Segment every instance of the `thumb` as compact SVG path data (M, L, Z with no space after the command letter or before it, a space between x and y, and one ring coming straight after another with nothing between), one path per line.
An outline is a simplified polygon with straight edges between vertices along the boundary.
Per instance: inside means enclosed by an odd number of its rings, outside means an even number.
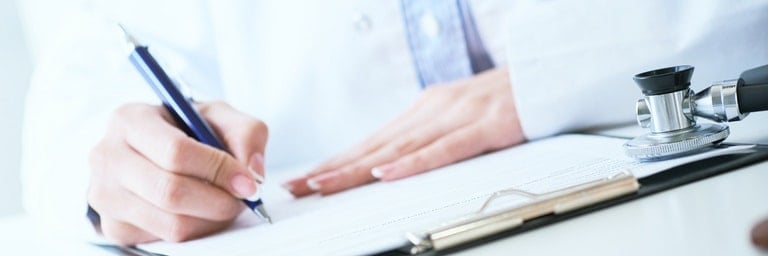
M264 152L268 137L268 129L265 123L246 114L238 111L233 108L228 104L222 101L214 101L212 102L198 104L199 112L209 123L227 149L234 157L239 162L245 165L254 176L259 183L263 182L263 178L265 174L264 163Z

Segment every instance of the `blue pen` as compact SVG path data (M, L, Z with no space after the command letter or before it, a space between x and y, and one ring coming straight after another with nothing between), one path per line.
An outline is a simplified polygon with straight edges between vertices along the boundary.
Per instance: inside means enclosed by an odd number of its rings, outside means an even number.
M141 44L132 36L127 31L122 25L119 25L125 35L126 41L132 49L130 56L131 61L135 67L142 75L162 101L164 105L174 118L182 130L188 135L203 143L219 149L227 152L227 150L205 120L200 115L197 110L193 107L189 99L184 96L173 81L150 53L147 46ZM263 219L272 224L271 218L267 213L263 205L262 201L257 194L256 198L250 199L243 199L243 202L252 210Z

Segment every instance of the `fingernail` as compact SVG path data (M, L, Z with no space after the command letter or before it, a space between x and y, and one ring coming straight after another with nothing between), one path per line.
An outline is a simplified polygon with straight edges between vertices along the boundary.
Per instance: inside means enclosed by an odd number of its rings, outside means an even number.
M308 179L306 183L309 188L314 191L319 191L324 183L326 183L334 179L340 175L336 172L329 172L327 173L321 174L312 178Z
M262 154L261 153L257 153L252 156L249 164L248 167L249 172L253 175L255 180L258 184L262 184L264 182L265 178L262 174L256 171L258 169L262 169L263 171L264 165L264 158Z
M250 198L254 196L257 192L256 184L246 176L242 174L237 174L232 178L231 183L234 190L243 198Z
M292 192L300 185L302 184L306 184L306 178L304 177L299 177L297 178L296 178L289 180L282 184L282 187Z
M395 167L394 164L386 164L384 165L375 167L371 169L371 175L376 178L379 179L386 176L393 171L394 171Z
M292 183L288 182L284 183L281 186L285 189L289 191L293 191L294 187Z
M250 171L254 178L254 181L259 184L263 184L265 179L264 176L263 176L252 168L253 167L248 166L249 173Z
M313 179L308 179L306 183L309 188L314 191L316 191L320 190L320 185L317 181L316 179L312 178Z

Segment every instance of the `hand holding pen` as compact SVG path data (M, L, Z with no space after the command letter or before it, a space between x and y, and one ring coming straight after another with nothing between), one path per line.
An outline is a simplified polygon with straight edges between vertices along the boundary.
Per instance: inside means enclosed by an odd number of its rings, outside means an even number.
M166 107L141 104L125 104L114 112L106 134L91 152L91 176L87 202L101 215L101 231L108 238L120 244L128 245L158 240L183 241L206 235L226 228L245 208L242 199L248 199L248 208L260 209L268 221L260 201L253 197L258 194L258 179L264 175L263 154L267 138L267 128L264 123L235 110L223 102L197 104L199 115L221 139L221 146L226 148L230 153L199 141L181 128L180 123Z

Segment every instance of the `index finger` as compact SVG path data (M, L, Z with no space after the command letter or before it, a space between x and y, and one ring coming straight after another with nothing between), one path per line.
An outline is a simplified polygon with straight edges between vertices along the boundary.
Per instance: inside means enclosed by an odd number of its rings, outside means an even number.
M228 104L222 101L215 101L198 105L200 114L208 121L211 127L218 135L231 154L241 163L245 164L256 172L254 175L264 176L264 152L268 137L268 128L265 123L233 108Z
M132 105L118 109L119 126L123 128L121 133L127 144L162 169L185 176L194 177L210 182L241 198L251 197L255 192L255 184L246 184L253 183L254 178L244 165L240 163L226 152L199 142L188 136L169 122L169 115L162 107L146 105Z

